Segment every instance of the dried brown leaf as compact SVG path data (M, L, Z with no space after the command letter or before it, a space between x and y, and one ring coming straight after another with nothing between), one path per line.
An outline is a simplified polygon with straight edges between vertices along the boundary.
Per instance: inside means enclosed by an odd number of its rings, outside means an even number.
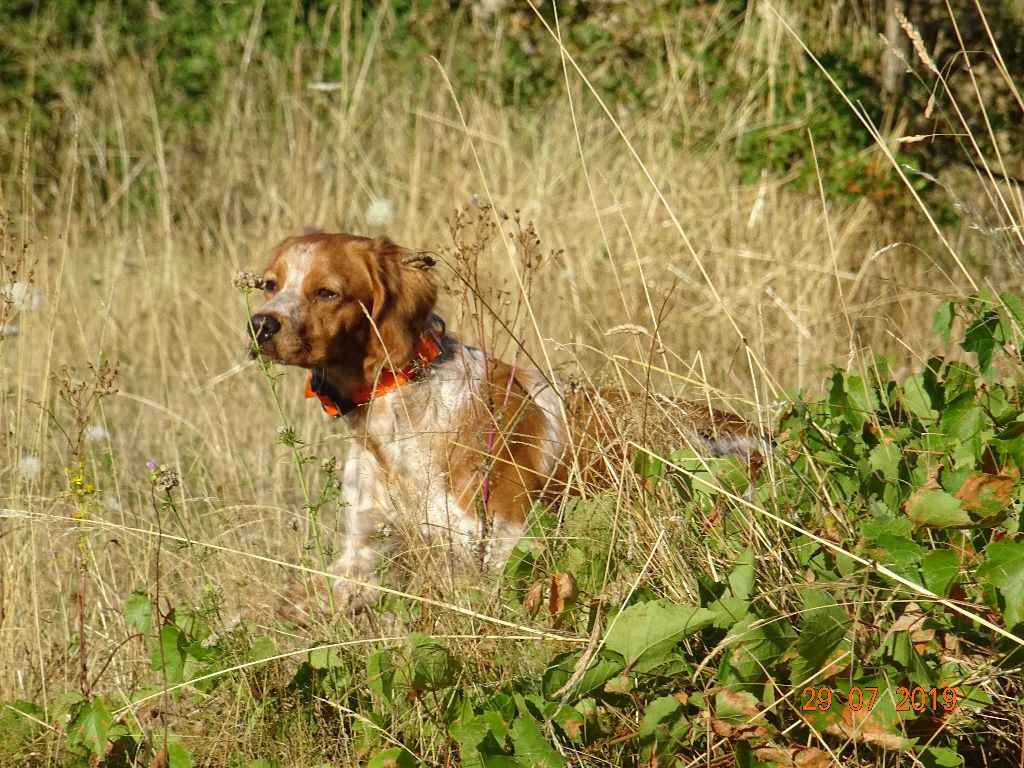
M575 604L578 596L578 591L575 578L572 574L563 572L553 575L550 583L549 608L549 614L554 628L559 628L565 617L565 612Z

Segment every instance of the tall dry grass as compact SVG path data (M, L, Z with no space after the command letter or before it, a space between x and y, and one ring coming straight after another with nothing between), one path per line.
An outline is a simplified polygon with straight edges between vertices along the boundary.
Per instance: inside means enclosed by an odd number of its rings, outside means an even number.
M910 362L931 354L930 319L940 297L967 291L970 282L927 228L911 240L882 222L871 202L843 203L765 175L757 185L740 186L731 136L759 118L760 98L741 98L729 109L703 98L699 63L671 47L654 108L605 111L554 42L540 54L565 75L565 94L536 111L518 111L450 85L442 63L426 60L396 69L385 32L344 57L340 91L311 90L293 61L276 61L254 50L255 34L230 53L221 103L201 145L162 125L145 63L116 60L100 38L86 54L107 62L107 74L84 101L70 95L54 109L66 132L54 154L43 156L31 133L7 132L23 169L3 180L1 206L13 215L3 232L4 259L26 280L29 269L42 301L14 309L0 351L0 507L0 699L48 697L78 687L78 573L83 566L89 575L84 611L89 670L105 670L106 685L130 689L140 660L132 651L115 653L121 604L131 589L157 584L164 606L216 599L227 616L281 588L289 570L251 555L292 562L310 559L308 520L265 382L246 358L246 303L230 282L238 269L258 269L274 242L307 226L387 235L402 244L442 254L438 276L450 282L442 311L460 317L459 288L446 261L456 250L449 225L457 209L475 217L485 204L533 223L548 257L533 283L521 342L563 372L643 378L645 364L656 366L658 388L702 397L705 390L742 414L770 422L773 402L786 389L818 387L825 366L852 364L867 349ZM975 282L1013 287L1017 265L975 212L1009 199L1011 221L1021 222L1020 194L983 174L951 182L965 219L941 227L956 254L969 254ZM98 490L83 508L68 489L68 469L78 461L67 433L77 415L61 397L52 374L67 365L88 382L87 362L118 361L117 391L90 411L83 456ZM323 457L344 452L344 434L301 396L302 372L280 370L278 393L300 440ZM749 13L736 54L760 64L803 54L778 15ZM511 224L498 218L501 229L482 254L481 271L517 301L516 257L505 244ZM178 468L177 517L154 503L147 460ZM695 147L685 138L704 125L719 125L720 142ZM369 222L366 210L378 198L391 201L394 216L385 224ZM196 546L173 546L152 534L155 526ZM81 522L87 516L85 563L78 563ZM684 567L671 555L665 569Z

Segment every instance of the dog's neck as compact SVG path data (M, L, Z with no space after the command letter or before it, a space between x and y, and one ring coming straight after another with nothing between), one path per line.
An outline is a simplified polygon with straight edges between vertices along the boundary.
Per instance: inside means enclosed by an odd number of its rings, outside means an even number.
M441 318L433 316L428 326L421 334L410 359L405 365L396 368L382 367L370 383L362 379L356 380L349 371L326 368L312 370L307 381L305 394L307 398L318 397L325 412L334 417L351 414L359 407L400 387L418 376L444 353L445 324Z

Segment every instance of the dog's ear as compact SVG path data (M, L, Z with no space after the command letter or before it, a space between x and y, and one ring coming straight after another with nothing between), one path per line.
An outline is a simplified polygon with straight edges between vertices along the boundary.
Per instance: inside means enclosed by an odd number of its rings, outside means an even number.
M369 270L374 293L373 306L367 308L372 324L364 362L364 372L368 382L373 382L382 368L398 370L406 366L412 358L416 346L427 325L437 299L437 287L427 273L404 263L411 253L382 236L369 242Z

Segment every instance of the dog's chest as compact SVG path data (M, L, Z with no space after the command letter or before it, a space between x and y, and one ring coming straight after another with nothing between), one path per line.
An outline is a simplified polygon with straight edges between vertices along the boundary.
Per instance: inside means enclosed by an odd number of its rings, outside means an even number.
M409 383L368 404L360 424L355 425L354 441L372 452L379 468L378 480L394 511L400 511L428 521L438 518L451 519L453 513L462 514L462 510L455 510L450 484L451 469L449 460L473 398L477 397L482 366L480 359L470 350L462 350L421 380Z

